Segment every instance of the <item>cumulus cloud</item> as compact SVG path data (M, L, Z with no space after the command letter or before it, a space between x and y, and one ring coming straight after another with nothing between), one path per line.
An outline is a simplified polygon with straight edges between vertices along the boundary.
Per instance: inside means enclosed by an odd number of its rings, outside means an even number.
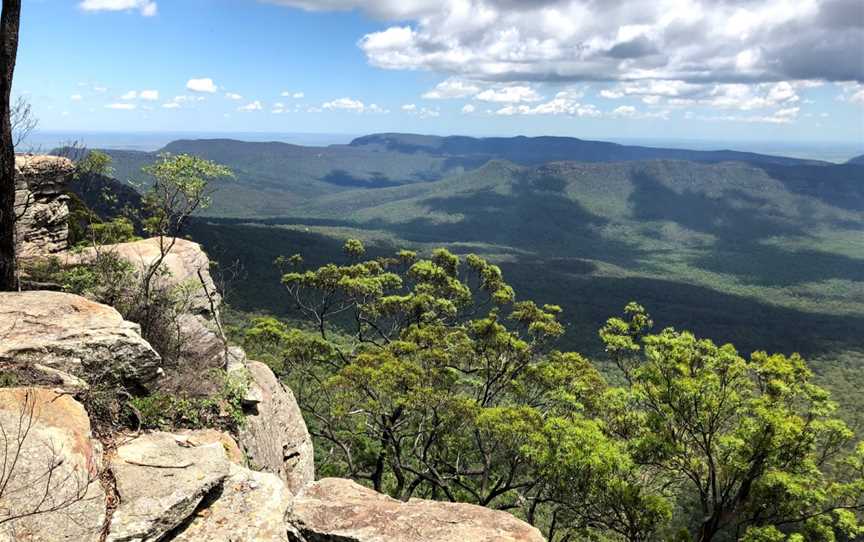
M120 110L133 110L137 108L136 104L128 103L111 103L104 106L109 109Z
M83 10L88 11L125 11L138 10L144 16L148 17L156 15L158 8L156 2L149 0L84 0L79 3L79 7Z
M364 36L358 44L373 65L387 69L430 70L472 80L507 81L576 81L679 80L691 83L724 82L758 82L809 79L864 82L864 65L860 53L864 37L864 13L858 0L631 0L603 3L595 0L542 0L518 2L514 0L265 0L272 3L310 10L362 10L375 17L396 23Z
M70 96L70 100L72 101L79 102L83 100L83 96L80 94L75 94Z
M168 102L164 103L161 107L168 109L177 109L185 105L190 104L197 102L203 101L205 98L202 96L195 97L186 95L178 95Z
M320 110L335 111L348 111L358 113L377 113L381 114L390 113L388 110L376 104L365 104L364 102L347 97L341 98L322 104Z
M244 112L251 112L260 111L264 108L261 102L256 100L245 105L238 107L237 111Z
M211 78L193 78L188 81L186 85L187 90L194 92L205 93L215 93L218 89L214 82Z
M401 110L408 112L413 112L417 110L417 108L416 104L405 104L401 106Z
M146 101L155 101L159 100L159 94L158 90L141 90L138 95L139 99Z
M162 104L162 107L166 109L177 109L181 107L181 104L177 102L173 101L171 102L167 102Z
M462 107L461 112L464 114L470 114L475 112L476 108L473 104L467 104Z
M295 99L302 99L306 96L304 92L293 91L295 92L289 91L283 91L281 94L282 97L287 97Z
M225 94L225 97L232 100L238 101L243 99L242 95L235 93L229 92Z
M122 95L120 99L127 101L135 100L138 96L138 95L137 91L128 91L128 92Z

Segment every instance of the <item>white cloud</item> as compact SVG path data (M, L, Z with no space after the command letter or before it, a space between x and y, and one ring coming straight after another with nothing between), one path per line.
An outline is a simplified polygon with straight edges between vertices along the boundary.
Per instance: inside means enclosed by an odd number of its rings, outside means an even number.
M322 105L322 108L326 110L345 110L359 112L363 112L365 109L363 102L346 97L327 102Z
M218 89L214 82L211 78L193 78L188 81L186 85L187 90L194 92L205 93L215 93Z
M107 87L97 85L93 87L93 91L97 93L104 93L108 91Z
M158 8L156 2L149 0L84 0L79 3L79 7L83 10L88 11L123 11L138 10L144 16L148 17L156 15Z
M358 43L372 65L385 69L426 70L466 79L502 82L547 81L620 81L646 79L669 79L698 83L765 82L802 79L838 81L847 80L864 81L864 65L860 60L862 34L860 0L632 0L624 2L604 2L588 0L268 0L273 3L313 10L364 10L373 16L398 23L364 36Z
M572 89L558 92L553 99L535 106L510 104L497 110L494 114L507 116L518 115L563 115L586 118L600 117L602 113L592 104L582 103L583 91L576 89Z
M168 109L176 109L181 107L187 104L191 104L205 100L206 99L202 96L195 97L186 95L177 95L170 101L163 104L162 107Z
M505 103L511 103L534 102L542 100L542 98L532 87L516 85L518 86L508 86L488 89L475 95L475 99L488 102Z
M133 110L137 107L135 104L127 103L111 103L104 106L109 109L120 110Z
M264 108L261 102L256 100L238 108L237 110L241 112L249 112L260 111Z
M409 114L417 116L422 119L440 117L440 111L436 108L419 107L415 104L406 104L401 106L401 110Z
M225 94L225 97L232 100L242 100L243 96L239 94L230 92L229 92Z
M71 96L70 95L70 100L75 102L79 102L83 100L83 96L79 94L75 94Z
M477 84L470 82L454 78L450 78L438 84L434 89L428 91L421 96L425 99L454 99L463 98L474 95L481 90Z
M181 107L181 104L177 102L167 102L162 104L162 107L166 109L176 109Z
M135 100L138 96L138 93L135 91L128 91L128 92L123 95L122 95L120 99L127 101Z
M159 100L159 90L141 90L138 95L139 99L147 101L155 101Z
M864 84L856 82L840 82L841 94L838 96L838 100L860 105L864 106Z
M295 99L303 99L305 96L304 92L290 91L285 91L281 92L281 97L287 97Z
M461 112L464 114L470 114L475 112L476 108L473 104L467 104L462 107Z
M385 114L391 111L376 104L366 104L359 100L353 99L348 97L344 97L322 104L320 108L310 108L309 112L318 112L322 110L333 111L348 111L358 113L370 113Z

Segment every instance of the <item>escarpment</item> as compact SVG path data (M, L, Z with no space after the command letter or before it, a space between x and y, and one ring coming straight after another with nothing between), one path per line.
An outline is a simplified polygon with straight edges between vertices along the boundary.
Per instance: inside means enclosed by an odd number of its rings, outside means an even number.
M172 245L159 272L158 288L184 295L183 313L172 314L172 327L178 335L169 353L144 339L141 326L128 320L117 309L83 296L53 291L0 292L0 423L7 438L0 442L0 455L17 458L0 478L0 541L257 541L272 542L500 540L543 540L536 530L508 514L468 505L414 500L402 504L347 480L327 479L316 482L312 440L292 391L283 385L267 365L248 359L243 349L228 343L217 316L221 300L209 272L209 259L197 244L179 239ZM140 274L160 256L158 238L68 253L64 222L68 213L60 186L71 169L63 159L28 157L19 167L27 186L38 189L17 234L29 259L57 255L65 266L90 266L100 254L110 253ZM187 409L181 421L199 428L156 428L177 404ZM188 405L203 405L218 419L237 417L233 424L207 427L208 419ZM230 399L221 399L229 382L232 388ZM239 410L228 416L222 411L232 406Z

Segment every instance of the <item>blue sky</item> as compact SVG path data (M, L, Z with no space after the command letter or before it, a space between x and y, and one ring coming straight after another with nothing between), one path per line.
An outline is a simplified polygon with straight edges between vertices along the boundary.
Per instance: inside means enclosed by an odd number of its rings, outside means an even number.
M42 130L363 133L397 131L448 134L549 134L595 137L679 138L864 142L864 5L857 0L673 0L612 2L614 8L580 0L365 0L24 0L15 92L31 101Z

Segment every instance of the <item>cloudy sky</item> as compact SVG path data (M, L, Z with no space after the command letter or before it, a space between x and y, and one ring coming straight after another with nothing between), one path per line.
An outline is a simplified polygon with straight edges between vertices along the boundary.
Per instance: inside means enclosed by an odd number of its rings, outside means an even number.
M368 133L376 130L476 134L556 134L586 137L636 137L864 142L864 2L858 0L34 0L25 0L15 92L30 99L44 129L61 130Z

